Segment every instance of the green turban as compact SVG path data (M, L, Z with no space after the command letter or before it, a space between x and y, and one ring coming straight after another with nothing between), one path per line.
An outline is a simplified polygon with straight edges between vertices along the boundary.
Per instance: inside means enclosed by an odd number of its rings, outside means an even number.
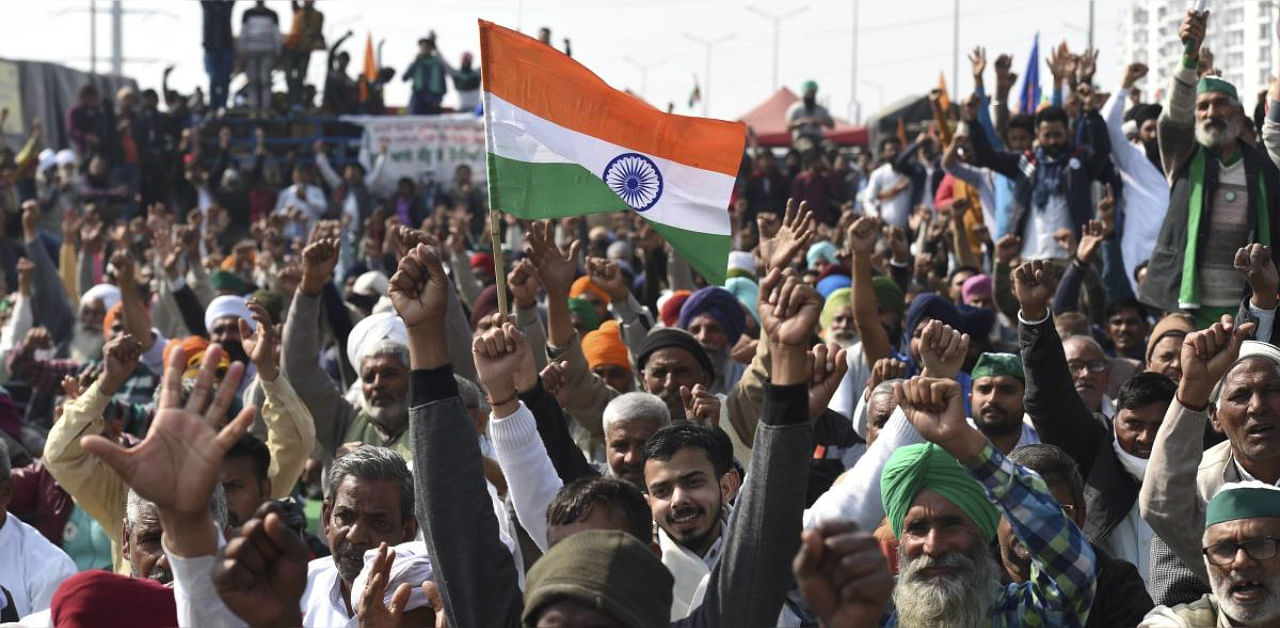
M1225 483L1206 506L1205 528L1220 523L1244 519L1261 518L1280 518L1280 488L1256 481Z
M816 91L818 88L816 81L812 80L807 80L802 83L801 88L803 92L812 91Z
M916 496L925 489L933 490L960 508L981 530L987 543L993 542L1000 515L987 496L984 489L959 462L942 448L932 443L925 443L901 447L894 451L883 470L881 478L882 503L895 537L901 538L904 519Z
M848 288L841 288L832 292L826 299L820 315L820 325L823 330L829 328L838 310L851 305L851 290Z
M888 309L901 318L906 311L905 296L901 288L891 278L883 276L875 276L872 280L874 291L879 305Z
M253 286L236 274L226 270L219 269L209 275L209 280L212 287L217 291L228 291L238 295L242 295L252 290Z
M600 317L594 306L588 301L584 299L571 297L568 300L569 309L571 313L576 314L583 324L586 331L592 331L598 328L601 322Z
M983 353L978 359L970 373L973 380L985 377L992 377L1005 376L1012 377L1025 382L1025 373L1019 356L1011 353Z
M1205 76L1200 79L1197 85L1196 91L1197 95L1210 92L1220 92L1226 94L1236 101L1240 100L1235 86L1219 77L1209 76Z

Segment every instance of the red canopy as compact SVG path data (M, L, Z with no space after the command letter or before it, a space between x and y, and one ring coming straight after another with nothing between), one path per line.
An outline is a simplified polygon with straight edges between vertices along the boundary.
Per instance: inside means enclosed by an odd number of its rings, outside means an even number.
M772 147L785 147L791 145L791 133L787 130L786 111L794 103L800 98L784 86L763 102L738 119L753 129L761 146ZM824 136L838 145L866 145L869 139L867 128L863 126L855 126L839 118L835 118L835 129L824 129Z

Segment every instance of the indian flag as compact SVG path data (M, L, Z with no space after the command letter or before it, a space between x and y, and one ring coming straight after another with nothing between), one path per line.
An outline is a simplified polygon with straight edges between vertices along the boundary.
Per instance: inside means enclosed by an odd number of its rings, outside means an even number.
M640 213L708 282L723 284L731 241L728 206L744 147L745 129L743 124L666 114L625 93L613 89L591 71L555 49L509 29L481 20L480 29L490 207L528 220L621 211Z

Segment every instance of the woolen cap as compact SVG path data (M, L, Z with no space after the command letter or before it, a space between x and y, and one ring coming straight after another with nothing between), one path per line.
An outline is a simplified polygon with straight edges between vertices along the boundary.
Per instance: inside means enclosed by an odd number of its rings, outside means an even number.
M554 546L536 562L528 574L522 623L526 627L536 626L541 612L549 605L557 601L567 599L607 615L627 628L653 628L669 626L673 581L672 575L648 546L629 534L613 530L591 530L572 535Z

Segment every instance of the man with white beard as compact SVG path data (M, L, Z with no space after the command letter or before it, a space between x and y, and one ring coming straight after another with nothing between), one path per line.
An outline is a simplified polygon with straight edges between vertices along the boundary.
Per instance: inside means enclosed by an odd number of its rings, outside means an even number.
M849 349L859 339L854 321L851 298L853 294L849 288L840 288L830 293L826 299L820 317L820 323L824 341L838 343L842 348Z
M881 478L881 492L887 519L899 543L900 573L883 626L1083 626L1093 601L1096 576L1094 551L1078 527L1068 519L1040 476L1011 462L965 419L961 387L955 380L918 377L894 386L906 417L928 442L897 448L885 466ZM1031 576L1025 583L1001 585L1000 569L989 549L1002 513L1018 538L1030 550Z
M1152 609L1139 628L1212 628L1218 626L1270 626L1280 619L1280 562L1277 558L1277 539L1280 535L1280 490L1276 486L1257 481L1225 483L1206 507L1205 528L1202 539L1202 550L1212 592L1193 602L1172 607L1160 606Z
M319 332L320 294L325 283L331 280L338 260L338 242L331 239L316 242L303 249L302 279L296 292L284 330L282 371L315 419L316 437L327 469L332 462L336 449L345 443L356 442L392 449L407 461L413 460L408 436L409 355L405 325L399 317L389 313L375 314L360 321L347 336L347 356L360 381L360 403L351 404L320 366Z
M100 358L105 341L103 322L107 311L121 300L121 292L117 286L104 283L93 286L80 297L79 306L79 323L74 328L70 346L70 358L79 362L86 362Z
M1265 151L1239 139L1246 120L1236 88L1218 76L1197 77L1200 45L1204 38L1208 14L1188 11L1179 31L1179 40L1189 43L1179 66L1172 73L1168 102L1158 122L1158 142L1163 169L1171 181L1168 207L1140 292L1141 301L1169 312L1183 311L1194 316L1197 329L1203 329L1218 321L1223 314L1235 314L1246 291L1246 281L1234 270L1234 255L1239 248L1257 242L1280 243L1280 192L1280 172ZM1280 262L1280 248L1272 250L1273 259Z

